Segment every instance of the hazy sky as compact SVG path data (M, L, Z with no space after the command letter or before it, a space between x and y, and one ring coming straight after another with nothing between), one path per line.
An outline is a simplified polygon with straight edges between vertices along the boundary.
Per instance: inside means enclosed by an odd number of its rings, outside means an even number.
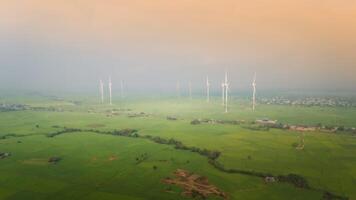
M257 87L268 89L274 88L337 89L353 89L356 85L356 0L187 0L0 0L0 88L73 89L88 89L97 90L99 78L106 79L111 74L115 89L122 78L132 88L152 89L157 88L174 88L178 79L184 87L190 79L196 89L204 84L205 75L209 75L213 84L218 87L223 77L224 70L228 69L232 89L240 90L250 88L253 73L257 71Z

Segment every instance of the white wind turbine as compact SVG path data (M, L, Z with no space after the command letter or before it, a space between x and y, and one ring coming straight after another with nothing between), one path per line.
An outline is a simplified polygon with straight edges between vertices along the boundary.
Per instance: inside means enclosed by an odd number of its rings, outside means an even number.
M252 85L253 89L252 106L253 112L255 110L256 102L256 72L255 72Z
M101 103L104 103L104 85L102 80L100 80L100 84L99 88L101 97Z
M207 75L206 83L206 87L207 91L206 95L207 93L207 102L211 101L210 100L210 84L208 76Z
M111 77L109 77L109 84L108 82L109 91L110 105L112 105L112 86Z
M223 81L221 85L222 91L222 104L224 107L225 103L225 85Z
M229 84L227 78L228 78L227 76L227 72L225 72L225 80L224 84L225 94L225 113L229 112L228 111L228 96Z

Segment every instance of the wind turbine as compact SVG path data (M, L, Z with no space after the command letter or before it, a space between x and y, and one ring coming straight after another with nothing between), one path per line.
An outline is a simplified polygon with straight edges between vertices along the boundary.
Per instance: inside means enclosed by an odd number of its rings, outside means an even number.
M224 84L225 94L225 113L229 112L228 111L228 96L229 84L227 78L228 80L227 72L225 72L225 80Z
M109 84L108 82L109 91L110 105L112 105L112 85L111 78L109 75Z
M253 89L252 106L253 112L255 110L256 100L256 72L255 72L252 84Z
M222 91L222 104L224 107L225 103L225 85L223 81L221 85Z
M207 102L211 101L210 100L210 84L208 76L207 77L206 82L207 96Z
M104 85L102 80L100 78L100 86L99 86L101 98L101 103L104 103Z
M192 86L190 80L188 85L189 87L189 96L191 100L192 98Z

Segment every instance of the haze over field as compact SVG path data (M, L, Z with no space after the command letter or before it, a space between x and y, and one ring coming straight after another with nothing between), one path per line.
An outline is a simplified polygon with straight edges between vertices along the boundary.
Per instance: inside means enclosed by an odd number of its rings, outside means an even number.
M254 70L258 75L258 88L263 89L279 88L286 89L353 89L356 82L356 1L348 0L318 0L310 1L254 0L250 1L234 0L197 0L193 1L183 0L175 1L157 0L153 1L123 0L110 1L88 0L0 0L0 89L52 89L73 90L86 89L97 90L98 78L106 79L111 73L115 87L122 78L133 88L151 89L155 88L162 89L174 88L178 79L184 84L191 79L195 88L199 83L203 87L205 76L209 75L216 88L223 78L223 70L229 69L232 89L245 89L250 87Z

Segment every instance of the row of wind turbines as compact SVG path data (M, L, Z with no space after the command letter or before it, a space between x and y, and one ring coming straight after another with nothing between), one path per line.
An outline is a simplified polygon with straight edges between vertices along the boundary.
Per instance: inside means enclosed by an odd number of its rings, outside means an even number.
M99 82L99 87L101 99L101 103L104 103L104 83L101 79ZM112 105L112 84L111 77L109 77L108 85L109 93L109 104ZM123 97L123 81L121 81L120 84L121 93L121 97Z
M221 85L222 91L222 104L225 108L225 111L227 114L228 110L228 94L230 86L229 82L228 81L228 75L226 71L225 74L225 78ZM253 90L252 97L252 110L255 111L256 101L256 74L255 72L253 79L252 86ZM207 102L211 101L210 100L210 84L208 76L207 77L206 82L206 86L207 92L206 90L207 98Z
M229 112L228 111L228 97L230 85L228 81L228 75L226 71L224 80L221 84L222 92L222 105L223 105L225 109L225 113ZM252 110L255 111L256 103L256 72L253 77L252 88L253 89L252 96ZM207 75L206 82L206 100L209 104L210 100L210 88L211 84L210 83L209 78ZM108 81L109 97L109 104L112 105L112 83L111 78L110 76ZM101 103L104 103L104 84L102 80L100 80L99 85L100 92L101 98ZM177 92L177 96L180 97L180 84L178 81L176 86ZM188 83L189 89L189 95L191 99L192 97L192 87L191 82ZM121 81L120 84L121 93L121 97L123 97L123 81Z

